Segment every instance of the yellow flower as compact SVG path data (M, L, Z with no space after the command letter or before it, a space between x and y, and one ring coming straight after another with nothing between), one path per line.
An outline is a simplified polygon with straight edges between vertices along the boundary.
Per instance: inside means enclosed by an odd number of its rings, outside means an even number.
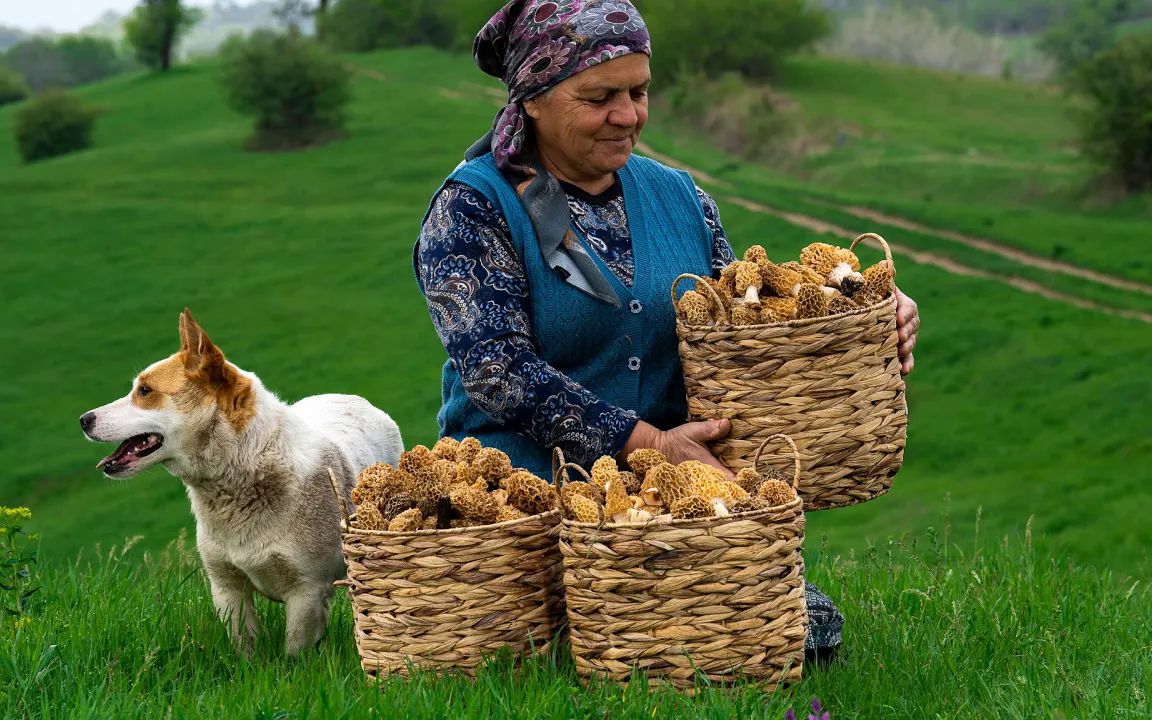
M31 511L26 507L20 507L12 508L0 506L0 519L7 520L31 520Z
M31 617L27 615L22 616L17 618L14 622L14 629L18 630L31 624Z

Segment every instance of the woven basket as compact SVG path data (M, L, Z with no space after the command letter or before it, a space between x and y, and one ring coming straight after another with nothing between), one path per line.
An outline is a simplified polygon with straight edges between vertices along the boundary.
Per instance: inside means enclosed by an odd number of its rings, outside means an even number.
M561 535L570 641L577 672L582 679L605 678L627 685L636 669L643 672L650 687L665 683L691 692L701 674L711 683L728 683L743 678L769 689L801 677L807 622L801 551L806 524L799 496L788 504L730 517L600 525L563 520ZM555 478L560 485L567 469L587 477L579 465L561 464ZM799 454L795 454L794 487L799 480Z
M732 433L712 447L719 459L734 470L746 466L762 439L781 432L796 440L805 469L805 481L800 491L808 510L828 509L870 500L888 491L902 463L906 440L907 408L897 349L896 300L893 296L871 306L835 316L749 326L692 326L676 321L690 417L695 420L730 418ZM851 248L868 237L881 243L889 264L893 260L886 240L872 232L857 237ZM670 290L674 304L678 286L683 279L701 279L687 273L676 278ZM698 284L718 307L721 299L702 281Z
M342 522L343 553L348 567L348 586L354 614L355 638L363 669L370 681L385 673L407 674L410 668L460 672L472 677L487 658L506 648L519 655L546 651L564 628L562 561L558 548L559 510L492 525L456 529L397 532L359 530L351 526L351 517Z

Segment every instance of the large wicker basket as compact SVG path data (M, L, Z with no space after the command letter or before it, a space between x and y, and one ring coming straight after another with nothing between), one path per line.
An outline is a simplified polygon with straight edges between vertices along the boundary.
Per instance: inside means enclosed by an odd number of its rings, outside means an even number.
M762 439L781 432L796 440L806 471L801 493L807 510L829 509L869 500L887 492L903 461L907 421L905 390L897 352L896 301L894 296L868 307L828 317L749 326L692 326L676 321L690 417L695 420L729 418L733 424L730 436L712 446L719 459L735 470L747 465ZM874 239L883 247L888 263L892 263L891 251L882 237L870 232L855 239L852 248L865 239ZM680 281L699 277L681 274L672 285L672 299L676 302ZM719 296L702 281L697 284L719 306Z
M800 497L784 505L736 516L602 525L564 520L561 534L570 639L576 670L582 679L604 678L626 684L641 670L650 686L666 683L691 692L702 675L710 683L728 683L744 678L769 689L801 677L807 622L801 550L806 525ZM587 477L579 466L561 464L556 476L559 485L568 469ZM796 453L794 486L799 479L799 457Z
M363 669L370 680L387 673L408 674L409 668L459 672L473 676L486 659L507 648L517 655L545 652L564 628L562 561L558 548L559 510L548 513L496 524L468 528L406 532L369 531L353 528L349 517L342 523L343 551L348 568L348 586L354 614L355 638Z

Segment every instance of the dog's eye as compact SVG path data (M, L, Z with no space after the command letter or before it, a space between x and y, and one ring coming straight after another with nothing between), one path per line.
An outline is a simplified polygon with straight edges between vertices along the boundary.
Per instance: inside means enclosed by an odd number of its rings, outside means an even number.
M152 393L152 389L146 385L140 385L137 391L140 396L143 397L147 396Z

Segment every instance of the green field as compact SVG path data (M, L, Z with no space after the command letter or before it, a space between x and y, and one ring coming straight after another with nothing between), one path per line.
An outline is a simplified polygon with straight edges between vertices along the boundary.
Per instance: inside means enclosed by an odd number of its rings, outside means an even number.
M1001 280L1018 277L1062 295L1126 312L1152 313L1152 295L1014 263L929 232L910 232L849 216L842 206L860 205L1132 282L1152 284L1152 263L1140 250L1152 227L1152 202L1139 198L1104 206L1090 191L1095 171L1074 153L1068 101L1045 89L810 57L792 62L782 87L814 120L843 124L848 140L787 175L720 154L668 118L654 118L645 138L655 149L709 173L728 233L737 247L762 242L773 255L792 256L817 233L731 202L743 198L858 230L878 229L892 241L986 275L974 278L896 256L899 284L920 303L923 324L915 374L909 378L910 431L906 463L889 496L861 506L809 516L809 562L849 613L854 647L843 668L807 681L795 692L826 696L839 717L1005 715L1131 718L1144 703L1149 667L1126 662L1119 674L1108 668L1123 652L1148 651L1148 597L1140 591L1121 601L1132 582L1152 577L1151 482L1152 324L1017 290ZM360 393L398 419L408 445L434 440L442 351L412 277L409 254L428 198L497 109L496 89L464 57L417 50L359 56L348 140L297 154L244 153L247 123L224 108L210 66L185 67L165 77L127 76L82 91L101 110L94 150L27 167L19 165L9 138L13 110L0 109L0 265L4 302L0 504L28 504L43 535L46 582L37 629L7 643L0 692L21 699L10 713L49 717L52 708L75 707L77 715L214 716L235 707L239 716L278 717L277 709L305 707L318 717L379 702L360 692L345 604L335 618L330 652L299 666L280 660L269 670L232 659L212 619L202 578L183 570L142 568L139 550L158 551L192 522L181 484L160 470L114 484L92 468L106 450L83 441L78 415L125 393L134 372L177 349L176 315L188 305L230 358L288 400L323 391ZM531 692L512 698L499 674L472 693L459 684L390 691L389 701L429 717L440 702L478 716L502 712L530 716L532 705L587 716L652 716L655 700L575 697L564 668L532 676ZM925 538L947 512L953 537L1000 559L927 567L902 559L863 575L864 559L894 537ZM82 549L139 535L138 549L115 562L67 565ZM783 704L752 697L704 702L710 715L782 713ZM960 657L976 638L1007 633L1006 616L1019 630L1018 641ZM1003 537L1019 538L1031 516L1036 557L998 548ZM38 652L58 644L50 680L31 681ZM1011 584L1029 563L1044 567L1045 585ZM965 692L942 692L950 676L968 685ZM664 699L663 711L686 710L682 700Z

